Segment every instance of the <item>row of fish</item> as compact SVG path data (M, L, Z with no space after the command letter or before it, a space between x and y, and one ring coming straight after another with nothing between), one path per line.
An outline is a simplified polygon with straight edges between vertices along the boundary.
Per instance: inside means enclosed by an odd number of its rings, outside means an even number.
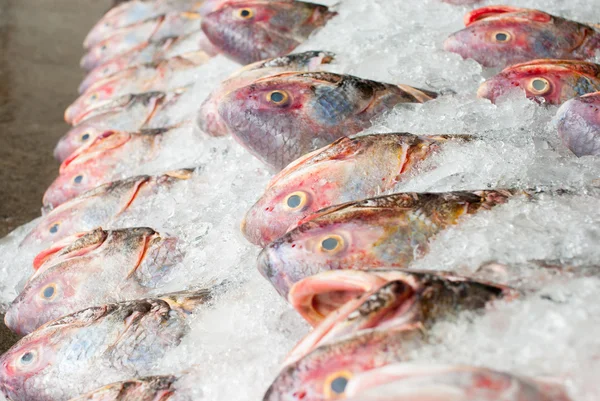
M289 0L209 0L199 3L186 0L130 1L115 7L104 16L86 38L82 66L90 71L80 87L81 95L65 112L65 119L74 126L58 144L54 154L62 161L58 177L44 195L43 217L22 243L22 247L40 251L32 262L34 272L6 312L6 326L25 337L0 358L0 387L11 400L139 400L194 399L185 389L203 378L193 370L155 377L151 369L189 333L189 322L208 308L219 286L167 293L166 278L182 267L187 248L184 240L144 226L143 205L204 173L202 167L130 177L133 168L171 155L166 144L183 136L197 123L206 136L231 136L276 174L242 221L242 234L261 249L257 269L314 329L289 354L281 371L264 395L264 400L445 400L478 401L523 400L566 401L570 399L561 383L475 367L421 364L410 353L432 341L429 330L438 321L455 319L463 311L481 313L498 300L510 301L523 295L521 290L450 273L412 270L411 262L428 254L430 240L450 227L460 225L468 216L483 213L517 198L534 203L539 196L569 197L569 191L497 189L435 193L394 193L395 186L424 172L424 162L447 146L465 144L478 138L466 135L421 136L403 133L352 136L371 126L374 119L402 104L428 102L445 95L413 86L384 83L326 71L337 55L323 50L285 55L337 14L325 6ZM483 84L478 94L495 101L517 85L529 96L550 104L564 103L559 112L559 134L577 155L595 154L599 112L593 101L599 67L587 61L600 47L600 34L594 28L534 10L492 5L467 14L466 29L451 36L444 47L489 67L511 66ZM219 52L247 66L227 80L200 105L185 99L202 65ZM100 281L114 291L94 291ZM140 224L133 228L127 215Z

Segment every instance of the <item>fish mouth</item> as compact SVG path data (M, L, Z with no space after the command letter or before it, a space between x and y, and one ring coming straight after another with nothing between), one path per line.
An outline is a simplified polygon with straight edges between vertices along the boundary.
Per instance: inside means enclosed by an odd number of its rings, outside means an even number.
M79 109L78 108L76 102L67 107L67 108L64 113L64 119L67 123L72 125L75 119L79 113Z
M19 309L12 304L7 311L4 318L4 322L7 327L18 335L23 336L30 332L20 324L19 313Z
M98 63L97 59L94 55L91 51L84 55L80 61L80 67L87 71L89 71L96 67L97 63Z
M257 264L258 270L263 277L268 280L282 297L286 299L291 286L291 284L286 274L281 269L281 263L278 263L278 259L274 253L273 248L267 247L262 250L258 257Z
M499 94L495 88L497 87L491 80L487 80L481 84L477 91L477 98L488 99L494 104Z

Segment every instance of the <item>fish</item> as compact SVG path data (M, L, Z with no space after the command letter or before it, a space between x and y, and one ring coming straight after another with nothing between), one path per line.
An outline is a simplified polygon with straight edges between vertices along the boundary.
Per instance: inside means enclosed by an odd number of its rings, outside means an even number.
M98 228L82 235L76 235L58 246L54 246L42 252L36 257L34 265L37 269L18 296L10 305L5 315L5 323L11 330L20 335L28 334L47 322L89 307L127 300L146 298L156 294L156 289L165 284L171 274L180 267L185 254L182 243L177 237L161 234L150 228L144 227L137 227L114 230L105 230Z
M558 134L564 145L574 153L577 157L590 156L596 156L600 155L600 92L596 92L569 100L560 107L555 118L556 122Z
M296 227L263 249L258 258L258 271L273 285L280 295L286 298L291 285L308 276L327 270L364 269L380 267L407 268L411 262L427 253L430 239L444 229L461 223L465 217L506 203L511 198L517 195L531 196L526 191L508 190L484 190L435 193L400 193L332 206L309 216Z
M346 385L345 398L352 401L571 401L563 385L545 380L539 380L482 367L458 365L435 365L411 363L397 363L374 369L353 376Z
M118 29L113 35L91 47L81 60L80 65L82 68L88 71L120 55L144 45L149 41L156 41L171 37L185 35L201 29L201 15L193 12L172 12L159 17L126 27Z
M481 98L487 98L494 103L500 97L517 88L525 92L528 98L537 100L546 104L560 105L569 99L589 93L600 91L600 65L588 62L571 60L556 60L542 59L519 64L508 67L498 74L484 82L480 87L477 94Z
M421 162L437 152L447 143L460 143L468 139L463 136L418 136L406 133L391 133L359 136L352 138L344 137L329 145L299 159L285 168L271 180L263 194L247 212L241 226L242 233L252 243L263 247L285 234L290 229L296 226L298 222L321 209L333 205L376 196L388 191L414 173Z
M200 128L206 133L211 136L224 136L229 134L226 126L220 117L218 111L219 105L224 97L234 89L242 87L252 83L254 80L287 71L315 71L320 70L323 65L331 63L335 56L333 53L322 51L308 51L306 52L298 53L270 59L251 64L243 68L221 83L218 89L212 92L202 105L199 112L198 121Z
M71 399L70 401L166 401L172 398L177 391L176 387L177 377L173 376L149 376L147 377L139 378L113 383Z
M365 271L327 271L304 279L294 284L288 295L288 301L314 329L298 343L286 359L284 365L300 359L317 346L369 329L386 330L417 324L427 330L438 320L455 318L460 311L482 309L495 299L513 299L518 296L518 292L507 287L439 271L396 270L390 269L374 269Z
M0 390L13 401L57 401L68 400L83 393L118 380L124 380L142 374L163 358L166 352L178 345L189 329L189 320L211 297L210 289L170 294L155 298L134 300L91 307L49 322L19 341L0 357Z
M337 13L322 5L298 1L279 1L249 0L248 1L228 2L222 5L202 19L202 29L213 45L221 51L224 55L241 64L247 64L274 57L282 56L290 52L308 38L311 33L325 25L327 21L334 17Z
M434 99L437 95L432 92L404 85L394 85L363 79L349 75L343 75L326 72L289 72L258 79L249 85L234 90L224 97L218 108L219 115L233 137L255 156L273 170L277 172L296 159L311 151L331 143L342 137L353 135L371 126L372 119L402 103L421 103Z
M63 161L59 169L59 174L46 191L43 197L43 205L47 208L53 208L85 192L103 184L132 176L136 171L140 171L146 166L161 157L169 149L168 140L173 137L184 137L193 129L188 123L180 126L168 128L143 130L138 132L131 132L108 130L99 135L91 144L76 151Z
M39 222L26 236L21 243L20 247L28 247L36 249L46 249L58 241L81 232L87 232L100 227L107 229L123 228L118 226L118 218L136 213L149 205L157 194L167 192L174 188L179 183L190 179L202 169L200 168L175 170L152 176L142 175L105 184L84 193L52 210L46 210Z
M347 384L354 375L393 363L402 362L409 359L409 353L423 346L427 341L426 334L419 326L410 326L395 330L384 331L370 330L318 347L301 359L285 366L269 387L264 396L262 401L312 401L343 398Z
M151 40L142 44L131 50L121 54L105 62L89 71L84 79L81 83L78 90L81 95L84 92L92 85L97 82L110 77L126 69L147 64L155 64L173 57L181 56L184 57L189 53L204 52L208 58L215 56L218 52L206 37L203 32L199 30L186 35L182 35L177 37L169 37L156 40Z
M123 28L162 16L169 12L178 11L188 11L193 12L198 10L202 5L201 1L197 2L186 0L162 0L160 1L131 1L126 4L121 4L107 12L94 26L87 35L83 43L85 49L88 49L113 35L118 28Z
M211 58L207 53L202 51L185 54L185 56L178 56L156 63L129 68L93 84L66 109L64 116L65 121L70 124L74 121L78 121L92 109L102 106L111 100L124 95L148 92L165 91L173 90L194 83L197 78L199 67Z
M567 59L584 60L592 58L600 47L600 32L593 27L546 13L539 10L498 5L479 8L467 13L464 18L466 28L449 36L444 44L444 50L455 53L466 59L473 59L485 67L503 67L536 59Z

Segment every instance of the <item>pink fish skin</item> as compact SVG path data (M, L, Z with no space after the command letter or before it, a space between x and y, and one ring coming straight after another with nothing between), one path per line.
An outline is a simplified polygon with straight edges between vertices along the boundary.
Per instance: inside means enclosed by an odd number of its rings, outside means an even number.
M448 142L461 142L466 138L459 136L417 136L409 134L390 133L386 134L366 135L353 138L343 138L292 163L273 178L258 201L249 209L242 223L242 232L249 241L260 246L265 246L283 235L298 224L301 220L323 208L337 204L376 196L391 189L399 182L403 181L413 173L422 161L439 150Z
M600 156L600 92L596 92L572 99L564 103L558 111L556 116L558 133L564 145L568 148L576 155L580 157L589 155L594 156Z
M274 171L278 171L296 159L318 148L331 143L339 138L357 133L370 126L373 118L390 110L398 104L407 103L422 103L437 97L435 93L405 85L394 85L363 79L349 75L343 75L326 72L289 72L262 78L255 81L251 84L234 90L222 99L219 109L219 115L235 139Z
M320 51L309 51L270 59L251 64L243 68L222 83L219 88L212 93L204 102L199 112L198 121L200 128L206 133L212 136L224 136L229 134L227 127L219 115L218 108L224 97L233 90L250 84L257 79L287 71L313 71L320 70L322 65L331 63L334 58L333 53Z
M75 121L79 121L92 110L106 104L111 100L124 95L156 91L169 91L194 82L199 67L212 57L204 52L195 52L171 58L158 63L128 68L113 75L108 78L95 82L73 103L65 111L65 121L71 124Z
M351 401L571 401L565 389L561 384L542 381L484 368L467 366L427 365L412 363L398 363L367 371L354 376L350 379L345 389L345 398Z
M478 96L495 102L498 98L517 87L522 89L528 98L534 99L549 104L561 104L569 99L589 93L600 91L600 65L583 61L567 60L553 60L543 59L519 64L506 68L500 73L484 82L478 90Z
M505 67L514 64L536 59L571 59L584 60L593 57L600 46L600 33L591 26L586 25L548 14L543 11L505 6L490 6L477 9L465 15L466 28L451 35L444 43L445 50L460 54L464 59L471 58L486 67Z
M325 6L298 1L278 1L248 0L224 4L215 11L205 16L202 22L202 29L215 47L232 59L242 64L248 64L266 59L285 55L290 52L307 38L312 32L326 24L336 13L331 11Z
M70 401L166 401L179 392L176 387L177 377L173 376L149 376L120 382L112 383L101 388L71 399Z
M18 296L10 305L5 316L5 324L12 330L21 335L28 334L47 322L85 308L108 303L149 297L156 294L154 290L169 273L180 265L184 255L178 247L178 238L163 235L149 228L141 227L107 231L99 228L83 235L76 235L73 241L58 247L42 252L44 260ZM97 283L102 283L102 289L110 288L111 291L100 290Z
M151 20L146 21L117 30L114 35L91 47L88 52L82 59L80 64L82 68L89 71L106 62L118 56L143 46L150 41L157 41L171 37L185 35L200 30L201 18L200 14L189 12L173 12Z
M51 210L45 212L37 226L25 237L20 246L41 250L49 247L56 242L75 234L92 230L98 227L103 227L108 229L121 228L113 226L116 218L139 210L142 204L150 202L157 193L167 192L178 183L189 179L193 176L194 170L188 169L169 171L161 175L151 176L143 175L102 185L87 192Z

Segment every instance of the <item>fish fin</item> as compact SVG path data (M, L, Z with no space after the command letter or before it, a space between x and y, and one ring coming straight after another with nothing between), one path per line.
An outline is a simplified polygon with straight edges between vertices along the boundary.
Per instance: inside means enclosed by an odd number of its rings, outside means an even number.
M430 100L437 98L439 94L435 92L410 86L401 84L396 86L416 99L418 102L423 103Z
M590 62L578 60L539 59L512 65L502 70L502 73L526 67L547 66L553 66L560 67L592 77L596 77L600 76L600 65Z
M179 311L188 314L193 313L197 307L206 303L212 299L214 291L214 288L207 288L203 289L184 291L160 295L160 299L165 302L168 303L171 309Z
M54 243L51 247L46 249L42 251L36 255L33 261L33 266L34 270L38 270L43 264L52 259L59 253L66 252L76 243L78 239L96 231L94 230L89 233L78 233L64 238L59 241ZM102 230L100 227L98 230Z
M138 176L140 177L135 177L136 179L132 188L132 192L127 202L121 210L117 213L116 214L120 214L126 210L133 202L137 196L142 186L146 184L151 178L150 176Z
M467 13L464 17L464 22L465 26L469 26L479 21L509 13L519 13L519 17L525 18L532 21L541 22L548 22L552 20L552 16L551 15L538 10L499 5L497 6L491 6L479 8Z
M117 308L117 304L108 304L100 306L90 307L71 314L52 321L41 326L38 330L55 327L76 325L74 326L87 326L109 314Z

